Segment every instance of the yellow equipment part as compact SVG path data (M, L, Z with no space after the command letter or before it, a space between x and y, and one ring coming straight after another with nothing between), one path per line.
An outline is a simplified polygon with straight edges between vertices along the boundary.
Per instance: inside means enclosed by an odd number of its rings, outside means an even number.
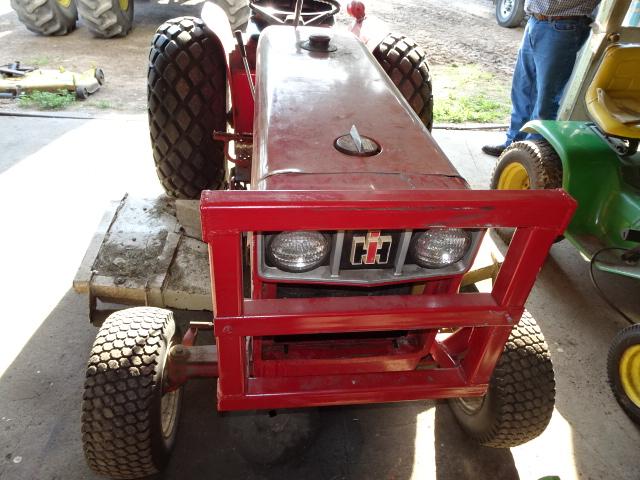
M585 98L589 114L605 134L615 137L630 139L640 139L640 45L622 45L616 44L609 47L605 53L601 63L589 87Z
M625 350L620 360L619 367L620 380L625 393L628 397L636 406L640 408L640 345L633 345Z
M511 163L504 168L498 180L498 190L528 190L530 187L530 179L526 169L521 163Z
M43 91L56 92L60 90L64 90L75 92L78 98L85 99L88 95L96 92L104 82L104 74L101 68L93 68L80 73L70 72L61 67L57 70L49 69L37 69L30 72L26 72L23 76L18 76L0 75L0 93L9 93L17 96L24 92Z

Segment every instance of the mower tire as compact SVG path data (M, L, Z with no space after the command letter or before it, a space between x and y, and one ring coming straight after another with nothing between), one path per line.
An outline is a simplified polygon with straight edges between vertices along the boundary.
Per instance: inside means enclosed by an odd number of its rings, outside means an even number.
M166 361L170 346L177 339L172 311L150 307L139 307L119 311L109 316L99 330L91 352L87 367L82 409L82 439L86 461L91 469L99 474L118 479L135 479L153 474L161 470L168 460L176 435L181 403L181 389L163 394L162 389Z
M317 408L296 409L273 411L234 412L225 415L225 422L228 433L235 447L246 461L259 465L272 465L285 463L289 460L297 458L306 450L316 437L320 427L320 416Z
M78 13L75 0L11 0L11 5L17 14L20 21L32 32L48 36L66 35L76 28L76 21L78 17Z
M610 347L607 359L607 368L609 384L616 399L628 416L635 422L640 424L640 323L621 330L614 339Z
M506 28L514 28L520 26L525 17L524 0L496 0L495 5L495 10L496 20L499 25Z
M132 27L134 14L134 0L77 0L79 13L82 20L93 35L100 38L124 37L128 34Z
M498 190L525 190L532 189L537 190L562 188L562 163L554 148L545 140L526 140L513 143L503 151L496 163L491 177L490 188ZM510 243L514 230L510 228L495 229L500 238L508 244ZM564 238L560 236L555 241L560 241Z
M469 436L484 446L500 448L510 448L524 443L540 435L549 423L553 412L555 399L555 383L553 369L548 347L540 330L532 316L526 310L519 323L514 327L493 373L485 396L478 398L458 398L449 400L449 404L459 423Z
M225 187L226 165L223 142L213 141L212 135L213 131L226 131L227 116L226 109L226 92L227 88L225 55L218 44L209 35L202 20L192 17L180 17L166 22L159 27L155 34L150 52L148 74L148 114L152 148L157 174L166 193L176 198L197 199L203 189L220 189Z
M428 130L431 131L433 123L433 104L432 85L429 67L424 50L413 41L405 36L391 33L374 49L373 54L384 70Z

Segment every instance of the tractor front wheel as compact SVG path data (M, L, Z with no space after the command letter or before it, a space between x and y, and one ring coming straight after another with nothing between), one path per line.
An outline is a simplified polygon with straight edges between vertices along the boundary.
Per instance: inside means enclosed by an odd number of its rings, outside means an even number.
M634 421L640 424L640 325L634 325L621 330L615 337L609 350L607 361L607 367L609 383L616 399L626 413Z
M432 86L429 67L424 50L412 40L402 35L390 34L372 51L374 56L395 85L425 126L430 132L433 124L433 105Z
M166 361L171 344L177 340L172 312L158 308L140 307L123 310L110 315L100 329L93 346L87 367L82 409L82 438L85 456L89 466L99 474L118 479L135 479L157 473L166 464L176 436L181 400L181 389L163 393L163 385Z
M555 397L555 384L553 368L548 348L541 331L529 313L525 311L520 321L513 329L491 378L487 392L484 397L451 399L449 403L459 423L469 436L481 444L489 447L508 448L522 444L536 437L542 433L550 421L554 407Z
M75 29L78 16L75 0L11 0L11 5L17 14L20 21L25 25L27 29L35 33L49 36L66 35Z
M133 24L134 10L134 0L77 0L80 17L94 36L101 38L123 37L127 35L131 29Z
M157 174L167 194L179 198L198 199L202 190L223 188L225 184L226 166L223 143L212 139L213 131L225 131L227 119L226 108L226 63L223 51L207 32L202 20L192 17L182 17L167 21L158 28L154 37L149 57L148 82L148 114L152 148Z

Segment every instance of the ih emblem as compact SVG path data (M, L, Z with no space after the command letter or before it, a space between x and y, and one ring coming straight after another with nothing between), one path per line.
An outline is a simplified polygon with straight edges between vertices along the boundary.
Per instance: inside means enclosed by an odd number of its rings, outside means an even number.
M364 264L368 265L379 264L383 265L388 263L393 238L389 235L381 235L381 231L369 231L366 236L353 236L350 260L352 265L360 265Z

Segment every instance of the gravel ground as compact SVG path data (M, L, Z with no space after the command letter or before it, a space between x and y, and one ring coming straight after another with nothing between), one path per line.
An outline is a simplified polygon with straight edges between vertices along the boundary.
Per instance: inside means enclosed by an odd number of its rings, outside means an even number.
M165 0L137 1L134 30L127 38L106 40L96 39L91 36L85 26L80 23L76 31L64 37L42 37L29 32L19 21L8 0L0 0L0 64L18 60L26 64L36 64L44 68L56 68L61 65L69 70L81 71L97 65L104 69L106 77L106 85L93 97L70 108L91 114L103 114L107 112L142 113L146 110L146 75L149 44L157 26L167 19L184 15L199 15L202 2L198 0L173 2ZM509 82L522 29L503 29L495 23L492 0L368 0L367 11L385 20L394 30L415 38L427 51L431 62L436 68L440 65L478 64L481 68L494 74L499 82ZM14 101L0 99L0 111L19 110ZM340 12L342 22L349 21L346 13Z

